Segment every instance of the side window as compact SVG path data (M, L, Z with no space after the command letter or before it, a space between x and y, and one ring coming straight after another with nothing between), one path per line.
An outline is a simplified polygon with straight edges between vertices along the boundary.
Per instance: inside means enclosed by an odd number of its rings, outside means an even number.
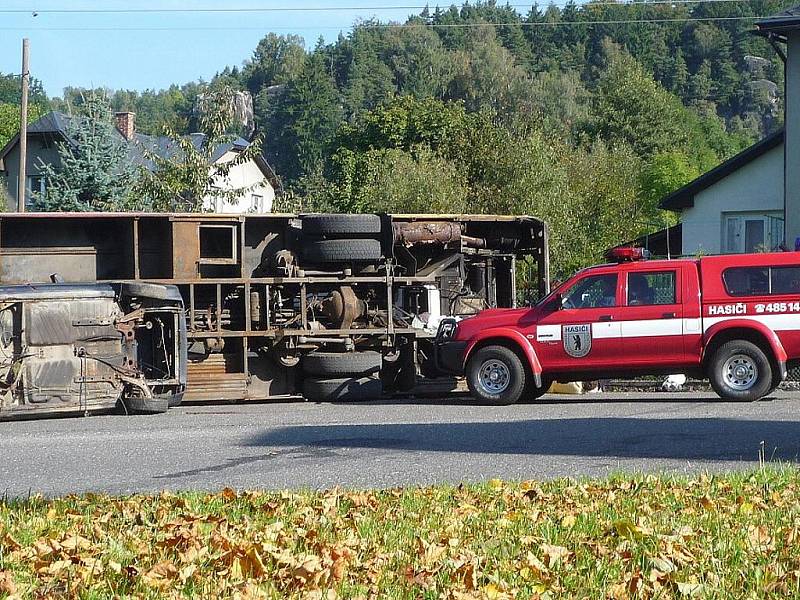
M771 267L771 294L795 294L800 293L800 267L796 266L788 266L784 267Z
M768 267L735 267L724 270L723 274L723 279L726 291L731 296L743 296L766 295L770 294L770 279Z
M563 296L562 307L576 309L587 308L610 307L616 305L617 274L587 276L575 283Z
M628 281L627 302L628 306L665 305L676 303L676 271L659 271L657 272L633 273L628 274Z

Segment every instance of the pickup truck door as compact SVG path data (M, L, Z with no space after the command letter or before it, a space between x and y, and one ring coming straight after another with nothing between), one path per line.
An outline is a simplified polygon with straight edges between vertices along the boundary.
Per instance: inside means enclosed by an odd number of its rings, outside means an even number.
M545 372L564 372L586 370L599 370L617 365L621 350L620 326L615 316L621 298L619 279L616 271L602 272L593 271L578 279L562 293L562 307L553 306L539 318L536 328L536 349Z
M627 364L645 363L656 366L680 365L686 362L684 343L684 306L682 300L682 283L683 271L678 264L673 268L647 268L645 264L638 264L622 272L624 297L623 304L618 311L621 326L622 346Z

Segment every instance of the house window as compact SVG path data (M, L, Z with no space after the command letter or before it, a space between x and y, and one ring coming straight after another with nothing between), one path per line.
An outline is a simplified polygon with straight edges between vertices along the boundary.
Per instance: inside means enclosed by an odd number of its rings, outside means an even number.
M256 194L252 194L250 203L249 212L258 213L263 212L263 196Z
M31 206L33 200L36 196L40 196L45 193L46 185L46 178L41 175L34 175L26 177L26 197L25 201L26 207Z
M743 253L762 252L776 250L783 241L784 233L784 221L782 217L775 215L751 213L725 214L723 236L723 248L725 253Z

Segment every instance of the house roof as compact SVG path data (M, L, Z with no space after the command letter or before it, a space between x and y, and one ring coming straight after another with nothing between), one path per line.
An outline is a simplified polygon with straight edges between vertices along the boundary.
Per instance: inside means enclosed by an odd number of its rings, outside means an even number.
M114 134L127 143L129 160L134 164L142 166L150 170L155 169L155 164L146 156L147 152L151 153L163 158L171 158L181 151L172 138L165 136L155 136L138 133L134 134L133 143L126 139L118 130L114 128ZM69 124L75 117L53 110L29 125L27 130L29 135L58 135L69 140ZM230 151L241 151L247 148L251 142L239 137L233 140L219 145L212 155L212 160L216 162ZM256 162L263 173L271 182L277 179L275 173L262 157ZM0 152L0 170L2 167L4 158L18 142L19 134L8 142ZM205 137L202 133L193 133L183 137L190 140L197 149L201 146Z
M767 18L755 24L759 33L775 33L779 35L795 29L800 29L800 5L797 5Z
M750 162L782 144L784 140L784 130L782 129L746 149L672 193L662 199L658 206L663 209L677 211L694 206L694 199L695 195L721 180Z
M645 248L651 251L654 256L668 256L673 258L682 255L682 224L679 223L670 227L646 234L608 249L607 252L613 249L632 246Z

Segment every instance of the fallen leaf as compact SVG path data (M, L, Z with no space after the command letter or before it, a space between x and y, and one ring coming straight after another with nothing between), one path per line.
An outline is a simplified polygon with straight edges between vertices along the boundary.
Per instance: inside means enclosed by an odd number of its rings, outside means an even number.
M704 587L702 584L696 583L678 582L676 583L678 591L681 595L692 597L696 597L703 593Z
M575 525L576 521L576 517L574 515L570 514L564 517L561 521L561 526L567 528L571 528Z
M16 594L17 589L11 572L7 571L0 571L0 593L11 595Z

